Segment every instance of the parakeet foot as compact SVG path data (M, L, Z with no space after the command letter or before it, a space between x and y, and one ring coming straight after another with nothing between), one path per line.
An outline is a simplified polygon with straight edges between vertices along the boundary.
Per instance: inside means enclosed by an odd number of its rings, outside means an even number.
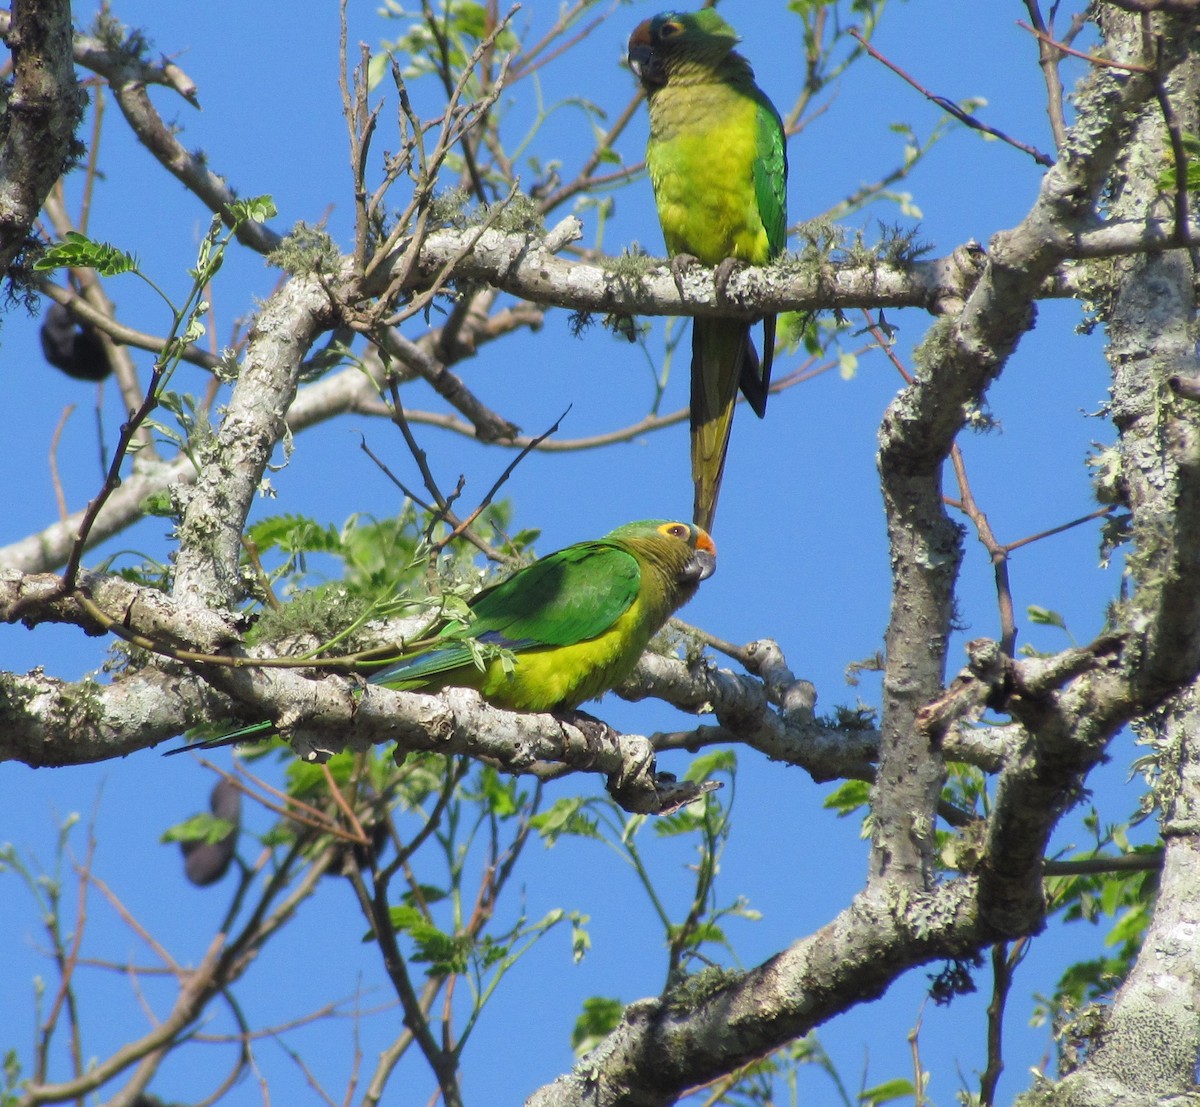
M727 285L733 274L738 270L745 267L746 263L740 259L732 257L726 257L716 268L714 274L715 293L718 303L728 303Z
M684 270L689 267L700 264L699 259L695 256L684 252L673 256L668 260L677 291L682 300L685 295L683 285Z

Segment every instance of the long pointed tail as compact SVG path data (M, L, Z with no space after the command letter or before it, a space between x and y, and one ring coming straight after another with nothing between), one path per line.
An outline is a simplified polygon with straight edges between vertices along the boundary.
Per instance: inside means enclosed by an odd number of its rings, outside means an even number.
M736 321L696 318L693 322L693 347L691 385L691 456L694 487L693 522L707 530L711 530L722 478L739 382L752 372L758 380L758 361L750 336L750 325Z
M214 749L224 746L256 741L268 737L273 728L273 723L267 721L249 725L211 739L174 748L164 752L164 757L186 752Z
M739 382L741 390L751 408L760 419L764 417L770 385L776 338L776 316L770 315L763 318L763 351L761 365L752 343L748 341L749 355L743 359Z

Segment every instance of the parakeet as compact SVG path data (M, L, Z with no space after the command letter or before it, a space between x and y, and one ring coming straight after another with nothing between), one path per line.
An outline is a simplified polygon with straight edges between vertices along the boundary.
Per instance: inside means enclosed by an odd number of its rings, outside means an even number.
M512 710L534 712L571 709L613 687L631 672L651 638L715 570L715 546L705 530L689 523L649 520L626 524L598 540L579 543L543 557L470 599L471 623L450 622L436 631L429 647L388 664L371 676L371 682L399 690L439 690L448 686L474 687L494 705ZM263 722L184 749L206 748L265 736L272 724ZM511 657L489 657L477 666L471 642L509 650Z
M783 122L770 100L755 83L750 63L733 49L739 37L714 9L691 13L666 12L639 24L629 40L628 60L647 95L650 119L647 164L669 256L690 256L709 266L729 265L728 258L760 266L777 256L785 247L787 157ZM775 316L764 318L764 350L760 365L746 321L696 317L693 321L691 380L691 461L695 489L694 522L704 529L712 528L738 387L760 419L765 412L774 348Z

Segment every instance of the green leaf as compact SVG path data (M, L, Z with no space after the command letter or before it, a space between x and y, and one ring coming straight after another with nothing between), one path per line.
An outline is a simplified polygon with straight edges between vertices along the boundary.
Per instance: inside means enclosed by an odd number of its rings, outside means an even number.
M523 797L518 791L517 782L514 778L502 779L499 773L492 767L486 766L479 771L474 788L464 790L464 797L469 800L483 803L492 814L501 819L509 818L521 809Z
M94 268L101 276L114 276L139 270L136 257L108 243L97 242L76 231L69 231L62 241L51 246L34 265L36 271L49 271L61 268Z
M735 751L728 749L718 749L697 756L690 764L684 776L685 780L695 783L702 782L721 772L732 775L736 772L737 760Z
M911 1081L903 1078L897 1078L864 1090L858 1094L859 1102L866 1107L874 1107L897 1099L915 1097L915 1090Z
M428 905L447 899L449 893L442 888L432 885L420 883L415 888L411 888L403 893L401 897L403 902L407 905L415 907L421 903Z
M703 828L705 822L703 814L693 812L689 806L668 816L658 818L651 824L654 834L660 837L674 837L695 832Z
M429 922L423 913L415 907L404 904L389 908L389 919L394 931L408 935L415 947L410 959L415 962L428 963L427 976L449 976L467 971L471 952L478 951L470 937L448 934ZM483 950L483 958L491 964L507 955L507 946ZM373 940L373 934L368 934L364 940Z
M392 906L389 911L389 919L394 931L398 932L409 932L415 927L426 925L424 916L417 907L407 904Z
M1150 921L1149 913L1145 905L1136 905L1123 913L1105 939L1105 944L1111 948L1125 943L1134 943L1139 946Z
M857 780L849 780L839 786L824 799L823 808L835 810L839 817L846 817L869 803L870 791L870 786L868 782Z
M288 795L299 798L316 796L323 797L328 795L327 771L337 785L344 786L350 783L357 769L356 754L348 749L331 756L324 764L316 764L293 759L287 767Z
M681 937L687 939L683 948L696 949L704 943L715 943L725 946L729 944L722 928L712 922L702 922L686 926L670 925L667 929L669 939L673 942Z
M531 824L548 846L554 845L562 835L571 835L588 838L598 839L602 837L598 829L596 820L586 813L586 800L576 797L559 800L547 810L536 815L531 820Z
M198 814L165 830L160 838L160 842L200 841L211 845L219 843L236 830L234 824L210 814Z
M277 209L270 194L265 194L257 197L235 200L228 205L229 210L236 222L253 221L263 223L277 215Z
M368 67L368 88L373 91L382 79L385 73L389 71L392 60L391 55L387 52L376 52L371 55Z
M590 920L590 916L577 912L572 912L570 916L572 925L572 935L571 939L573 960L578 964L591 948L591 940L586 925Z
M140 510L145 515L164 517L173 517L177 512L171 492L164 489L150 494L141 501Z
M1035 605L1029 605L1027 609L1027 615L1031 622L1041 625L1050 625L1066 630L1066 625L1062 616L1057 612Z
M498 942L486 935L475 948L474 952L480 969L485 970L503 962L508 958L512 947L506 943Z
M1185 163L1184 167L1186 187L1189 192L1200 191L1200 140L1194 135L1185 133L1182 137L1182 143L1185 153ZM1167 167L1160 175L1157 182L1159 188L1165 191L1176 191L1179 186L1178 166L1172 157Z
M322 528L312 520L301 516L272 516L255 524L247 530L247 537L262 553L276 547L290 554L320 552L337 554L342 548L342 541L337 530L332 526Z
M19 1054L15 1049L10 1049L4 1054L3 1065L3 1071L6 1091L14 1091L21 1080L21 1068ZM18 1098L14 1096L10 1097L6 1095L4 1099L4 1104L11 1103L15 1104L22 1101L24 1097Z
M593 1048L617 1026L625 1006L620 1000L610 997L592 996L584 1000L582 1013L577 1017L571 1035L571 1044L576 1056L580 1056Z

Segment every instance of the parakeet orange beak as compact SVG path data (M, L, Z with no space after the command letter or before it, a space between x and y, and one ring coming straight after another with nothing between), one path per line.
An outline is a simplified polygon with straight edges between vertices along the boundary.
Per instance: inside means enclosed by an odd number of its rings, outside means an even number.
M716 567L716 548L711 536L702 528L696 527L697 534L694 553L689 562L689 569L696 573L696 579L702 581L714 574Z

